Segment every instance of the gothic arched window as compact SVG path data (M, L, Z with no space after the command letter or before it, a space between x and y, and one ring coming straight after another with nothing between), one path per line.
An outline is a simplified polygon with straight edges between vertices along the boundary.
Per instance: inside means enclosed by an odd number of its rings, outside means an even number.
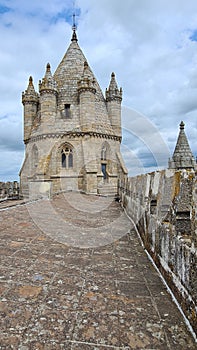
M61 161L62 167L66 169L74 167L73 166L73 152L72 148L68 146L64 146L62 149L61 154Z
M101 152L101 160L106 160L107 154L107 149L105 145L103 145Z

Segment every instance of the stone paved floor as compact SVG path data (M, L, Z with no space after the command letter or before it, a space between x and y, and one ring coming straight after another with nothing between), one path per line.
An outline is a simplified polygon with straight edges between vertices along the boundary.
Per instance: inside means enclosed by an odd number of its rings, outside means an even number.
M0 349L41 350L62 349L75 350L156 349L185 349L196 349L196 345L181 316L143 250L134 231L119 204L108 198L85 196L77 194L57 195L53 201L41 201L9 208L5 210L5 203L0 206L0 228L1 238L0 253L1 257L0 292L1 296L0 307Z

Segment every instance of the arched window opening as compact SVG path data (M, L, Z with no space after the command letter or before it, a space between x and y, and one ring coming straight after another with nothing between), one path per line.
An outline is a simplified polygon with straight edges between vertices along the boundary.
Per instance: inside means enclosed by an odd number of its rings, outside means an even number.
M32 149L32 169L33 169L37 168L38 164L38 149L36 145L34 145Z
M73 154L71 153L69 153L68 158L68 167L71 168L73 167Z
M71 115L70 104L65 104L65 117L66 119L70 119L71 117Z
M107 180L107 172L106 165L107 164L103 163L101 165L101 170L103 174L103 179L106 180Z
M61 159L62 167L66 169L71 168L73 168L73 151L70 147L66 146L62 149L61 154Z
M107 150L106 146L103 146L101 152L101 160L106 160L107 154Z
M62 167L65 168L66 168L66 156L63 152L62 154Z
M110 160L110 147L108 143L106 142L105 141L102 145L101 152L101 170L103 175L103 179L105 182L108 181L108 176L110 163L109 158Z

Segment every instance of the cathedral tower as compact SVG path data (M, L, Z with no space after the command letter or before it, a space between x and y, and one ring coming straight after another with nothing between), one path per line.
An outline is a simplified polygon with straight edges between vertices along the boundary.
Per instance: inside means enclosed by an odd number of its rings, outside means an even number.
M32 78L30 76L28 88L22 95L22 100L24 107L24 129L25 159L20 172L21 194L25 197L40 197L59 192L71 190L97 194L113 195L117 193L117 185L119 176L127 173L120 151L121 136L121 112L122 90L118 88L113 72L109 86L106 90L106 99L79 45L74 25L71 42L62 60L53 75L48 62L44 78L39 83L39 94L35 91Z

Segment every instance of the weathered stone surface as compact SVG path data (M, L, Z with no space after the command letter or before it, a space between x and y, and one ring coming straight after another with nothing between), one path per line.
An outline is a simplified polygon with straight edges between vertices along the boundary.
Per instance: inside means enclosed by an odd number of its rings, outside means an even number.
M197 245L197 228L196 175L194 170L188 170L176 171L172 170L160 171L127 179L127 183L124 182L120 183L120 194L124 205L128 214L132 219L138 230L141 236L146 248L152 256L181 304L188 318L197 333L197 316L196 312L197 302L197 271L196 267Z
M26 146L25 153L25 159L20 174L20 192L23 197L39 198L48 197L55 193L72 190L95 194L102 194L113 195L117 194L118 174L127 173L125 165L120 153L121 133L121 112L122 90L118 88L113 72L110 83L106 93L106 100L104 97L100 87L76 39L70 42L70 44L62 60L52 76L50 64L47 64L45 76L39 84L39 93L35 92L31 76L28 87L21 97L24 107L24 141Z
M0 310L0 349L34 350L39 349L49 350L60 349L74 350L79 349L90 350L169 349L196 349L196 345L183 320L182 316L169 295L158 274L151 264L144 251L134 230L126 230L122 233L122 237L115 238L109 243L102 246L95 246L83 249L73 245L64 244L58 241L58 235L51 236L39 228L39 222L32 218L29 204L4 209L0 212L1 218L0 224L1 246L1 266L0 291L1 295ZM79 197L75 194L70 195L69 200L62 195L55 198L51 202L56 214L61 216L65 221L65 235L68 222L76 226L76 230L82 233L86 228L96 230L99 225L99 219L103 230L105 221L118 222L118 218L122 214L122 210L117 202L109 202L109 198L102 198L102 210L98 210L98 197L86 196ZM133 227L125 215L124 226ZM84 209L84 201L89 207L93 210L87 213ZM48 215L48 223L52 222L52 218ZM43 208L47 201L41 201Z

